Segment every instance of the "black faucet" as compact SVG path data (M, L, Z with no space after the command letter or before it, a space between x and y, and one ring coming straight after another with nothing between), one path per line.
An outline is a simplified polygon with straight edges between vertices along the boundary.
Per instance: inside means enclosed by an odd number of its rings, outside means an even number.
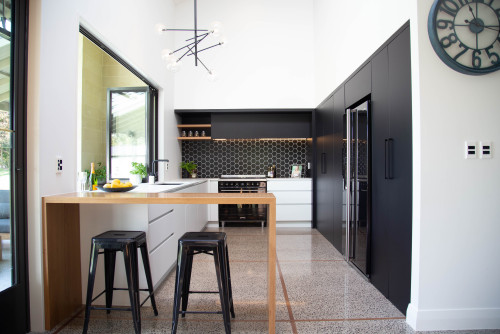
M164 162L169 162L169 160L167 159L159 159L157 160L153 160L152 163L152 174L155 178L155 182L157 178L157 172L155 168L155 163Z

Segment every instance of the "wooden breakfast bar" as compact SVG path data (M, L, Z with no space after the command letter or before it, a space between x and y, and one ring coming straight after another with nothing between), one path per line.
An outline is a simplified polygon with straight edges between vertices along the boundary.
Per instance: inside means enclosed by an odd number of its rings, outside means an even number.
M70 316L82 307L82 290L80 244L80 204L201 204L262 204L268 206L268 248L267 285L268 333L275 333L276 307L275 303L276 259L276 197L270 193L247 193L243 194L213 193L126 193L88 192L80 192L42 197L43 264L44 270L44 295L45 327L48 331Z

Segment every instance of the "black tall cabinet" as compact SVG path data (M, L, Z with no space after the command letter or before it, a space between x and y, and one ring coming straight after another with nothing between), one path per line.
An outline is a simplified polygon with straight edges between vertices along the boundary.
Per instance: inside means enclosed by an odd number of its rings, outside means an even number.
M317 143L316 150L315 223L318 229L340 252L344 253L345 245L345 227L342 199L344 187L342 174L343 120L345 109L362 99L370 98L371 102L371 196L370 281L404 314L410 300L411 244L412 216L412 146L410 36L409 22L395 34L368 60L316 109L316 127Z
M334 200L333 194L335 187L333 175L334 170L333 167L334 160L333 147L334 130L333 107L333 97L330 97L317 108L315 113L316 129L316 181L315 185L316 199L316 227L320 233L324 235L329 242L333 243L333 226L332 222L334 211L332 204Z
M405 314L410 299L412 215L412 128L411 95L410 34L409 26L373 58L372 65L372 102L373 110L372 151L378 158L372 160L372 181L373 185L372 200L372 217L373 221L372 238L372 283Z

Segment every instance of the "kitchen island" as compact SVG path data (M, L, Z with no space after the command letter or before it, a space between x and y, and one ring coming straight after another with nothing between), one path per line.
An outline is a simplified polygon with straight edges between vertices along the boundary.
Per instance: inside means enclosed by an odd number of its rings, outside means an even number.
M82 192L42 197L43 258L44 268L44 293L45 327L48 331L82 307L82 291L80 241L80 204L100 205L105 204L261 204L268 205L268 265L267 269L268 285L267 301L268 315L268 333L275 333L275 290L276 268L276 199L272 193L239 194L197 193L140 193L136 192L120 193L92 192Z

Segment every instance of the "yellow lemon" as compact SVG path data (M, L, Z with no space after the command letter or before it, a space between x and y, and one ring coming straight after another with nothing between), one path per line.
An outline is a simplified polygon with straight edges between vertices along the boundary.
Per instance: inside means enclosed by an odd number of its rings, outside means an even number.
M112 184L120 184L121 182L121 180L119 179L114 179L112 182Z
M126 182L125 185L125 187L132 187L132 183L130 182Z
M113 183L111 184L111 188L120 188L121 186L121 184Z
M111 184L107 183L102 187L107 188L111 188Z

